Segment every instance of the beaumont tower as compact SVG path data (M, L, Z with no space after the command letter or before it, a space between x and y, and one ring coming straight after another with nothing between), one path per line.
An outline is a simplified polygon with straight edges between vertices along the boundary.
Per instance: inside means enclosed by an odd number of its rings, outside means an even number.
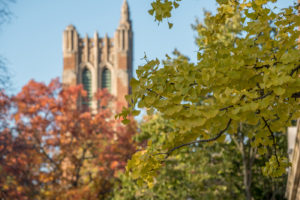
M91 110L97 109L97 102L94 98L94 94L100 89L107 88L110 93L115 96L122 106L128 106L124 96L130 93L129 82L132 76L133 48L133 35L129 9L127 1L124 0L121 11L121 17L119 25L115 32L114 37L110 37L106 34L101 38L96 31L93 37L88 37L88 35L81 37L73 25L68 25L63 33L63 71L62 82L64 86L71 86L79 84L82 84L87 93L88 97L86 101L82 100L80 104L84 106L88 106Z

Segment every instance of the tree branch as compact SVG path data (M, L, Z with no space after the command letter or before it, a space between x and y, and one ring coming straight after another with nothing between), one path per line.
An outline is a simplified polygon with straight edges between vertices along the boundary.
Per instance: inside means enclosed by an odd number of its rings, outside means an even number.
M223 111L233 107L235 106L232 105L219 109L219 111Z
M292 75L299 70L300 70L300 65L298 66L291 71L290 76L294 76Z
M35 140L38 142L38 146L35 144L33 145L35 149L38 153L42 153L46 158L47 159L54 165L56 169L59 169L59 166L51 157L46 151L43 147L42 144L41 140L38 137L36 131L34 131L33 135Z
M277 159L278 166L280 166L280 164L277 154L276 140L275 139L274 133L271 129L270 125L268 124L266 119L263 117L262 118L265 124L265 127L267 127L270 133L273 140L273 146L275 153L276 161Z
M159 153L155 155L166 155L165 159L169 157L173 151L174 152L176 150L185 146L187 146L198 143L201 143L214 141L221 137L229 127L232 121L232 119L229 119L229 120L225 128L219 132L216 136L211 138L202 140L198 140L191 142L183 144L182 144L171 149L168 152L164 153Z
M83 165L84 159L85 161L85 157L87 150L87 148L83 148L83 151L80 159L78 164L79 164L76 168L75 175L75 179L72 185L75 187L78 186L78 182L80 178L80 174L81 168Z
M254 101L260 100L265 98L273 93L273 91L271 91L259 97L252 99Z
M156 94L154 95L159 96L160 99L166 99L166 97L160 95L156 92L149 88L145 89L150 92Z
M298 93L293 93L291 97L294 98L300 98L300 92L296 92Z

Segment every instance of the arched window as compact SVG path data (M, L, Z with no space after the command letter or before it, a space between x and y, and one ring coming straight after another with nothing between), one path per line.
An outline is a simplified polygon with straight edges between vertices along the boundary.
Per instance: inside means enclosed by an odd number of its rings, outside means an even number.
M91 104L92 95L91 84L91 72L86 68L85 68L82 73L82 82L84 90L87 92L87 99L86 97L83 101L83 105L87 105L90 106Z
M109 69L105 68L106 69L103 69L102 73L102 77L101 81L102 79L102 83L101 86L102 84L102 89L107 88L109 92L110 90L111 92L111 73Z

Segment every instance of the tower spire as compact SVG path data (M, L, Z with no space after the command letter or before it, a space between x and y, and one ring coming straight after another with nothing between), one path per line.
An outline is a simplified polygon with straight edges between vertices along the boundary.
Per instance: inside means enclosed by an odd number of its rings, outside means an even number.
M121 19L120 24L128 23L128 22L130 23L129 15L130 15L129 11L129 7L127 1L128 0L124 0L123 3L121 11Z

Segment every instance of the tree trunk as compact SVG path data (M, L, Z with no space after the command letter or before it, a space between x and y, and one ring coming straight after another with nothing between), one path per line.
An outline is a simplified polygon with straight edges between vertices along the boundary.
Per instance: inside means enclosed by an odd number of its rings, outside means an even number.
M249 165L248 165L246 160L244 156L243 156L244 174L244 178L243 176L245 189L246 198L247 200L251 200L252 199L251 190L251 181L252 183L251 177L252 173L251 171L251 167L249 170Z
M242 124L240 124L239 128L238 128L236 136L231 137L238 148L242 156L243 164L243 184L244 182L246 200L252 200L251 188L252 180L252 169L253 163L255 158L256 150L252 148L249 140L245 140L245 132L244 134L241 130L242 128Z
M272 183L272 195L271 200L276 200L275 196L276 198L276 187L273 185L276 183Z

